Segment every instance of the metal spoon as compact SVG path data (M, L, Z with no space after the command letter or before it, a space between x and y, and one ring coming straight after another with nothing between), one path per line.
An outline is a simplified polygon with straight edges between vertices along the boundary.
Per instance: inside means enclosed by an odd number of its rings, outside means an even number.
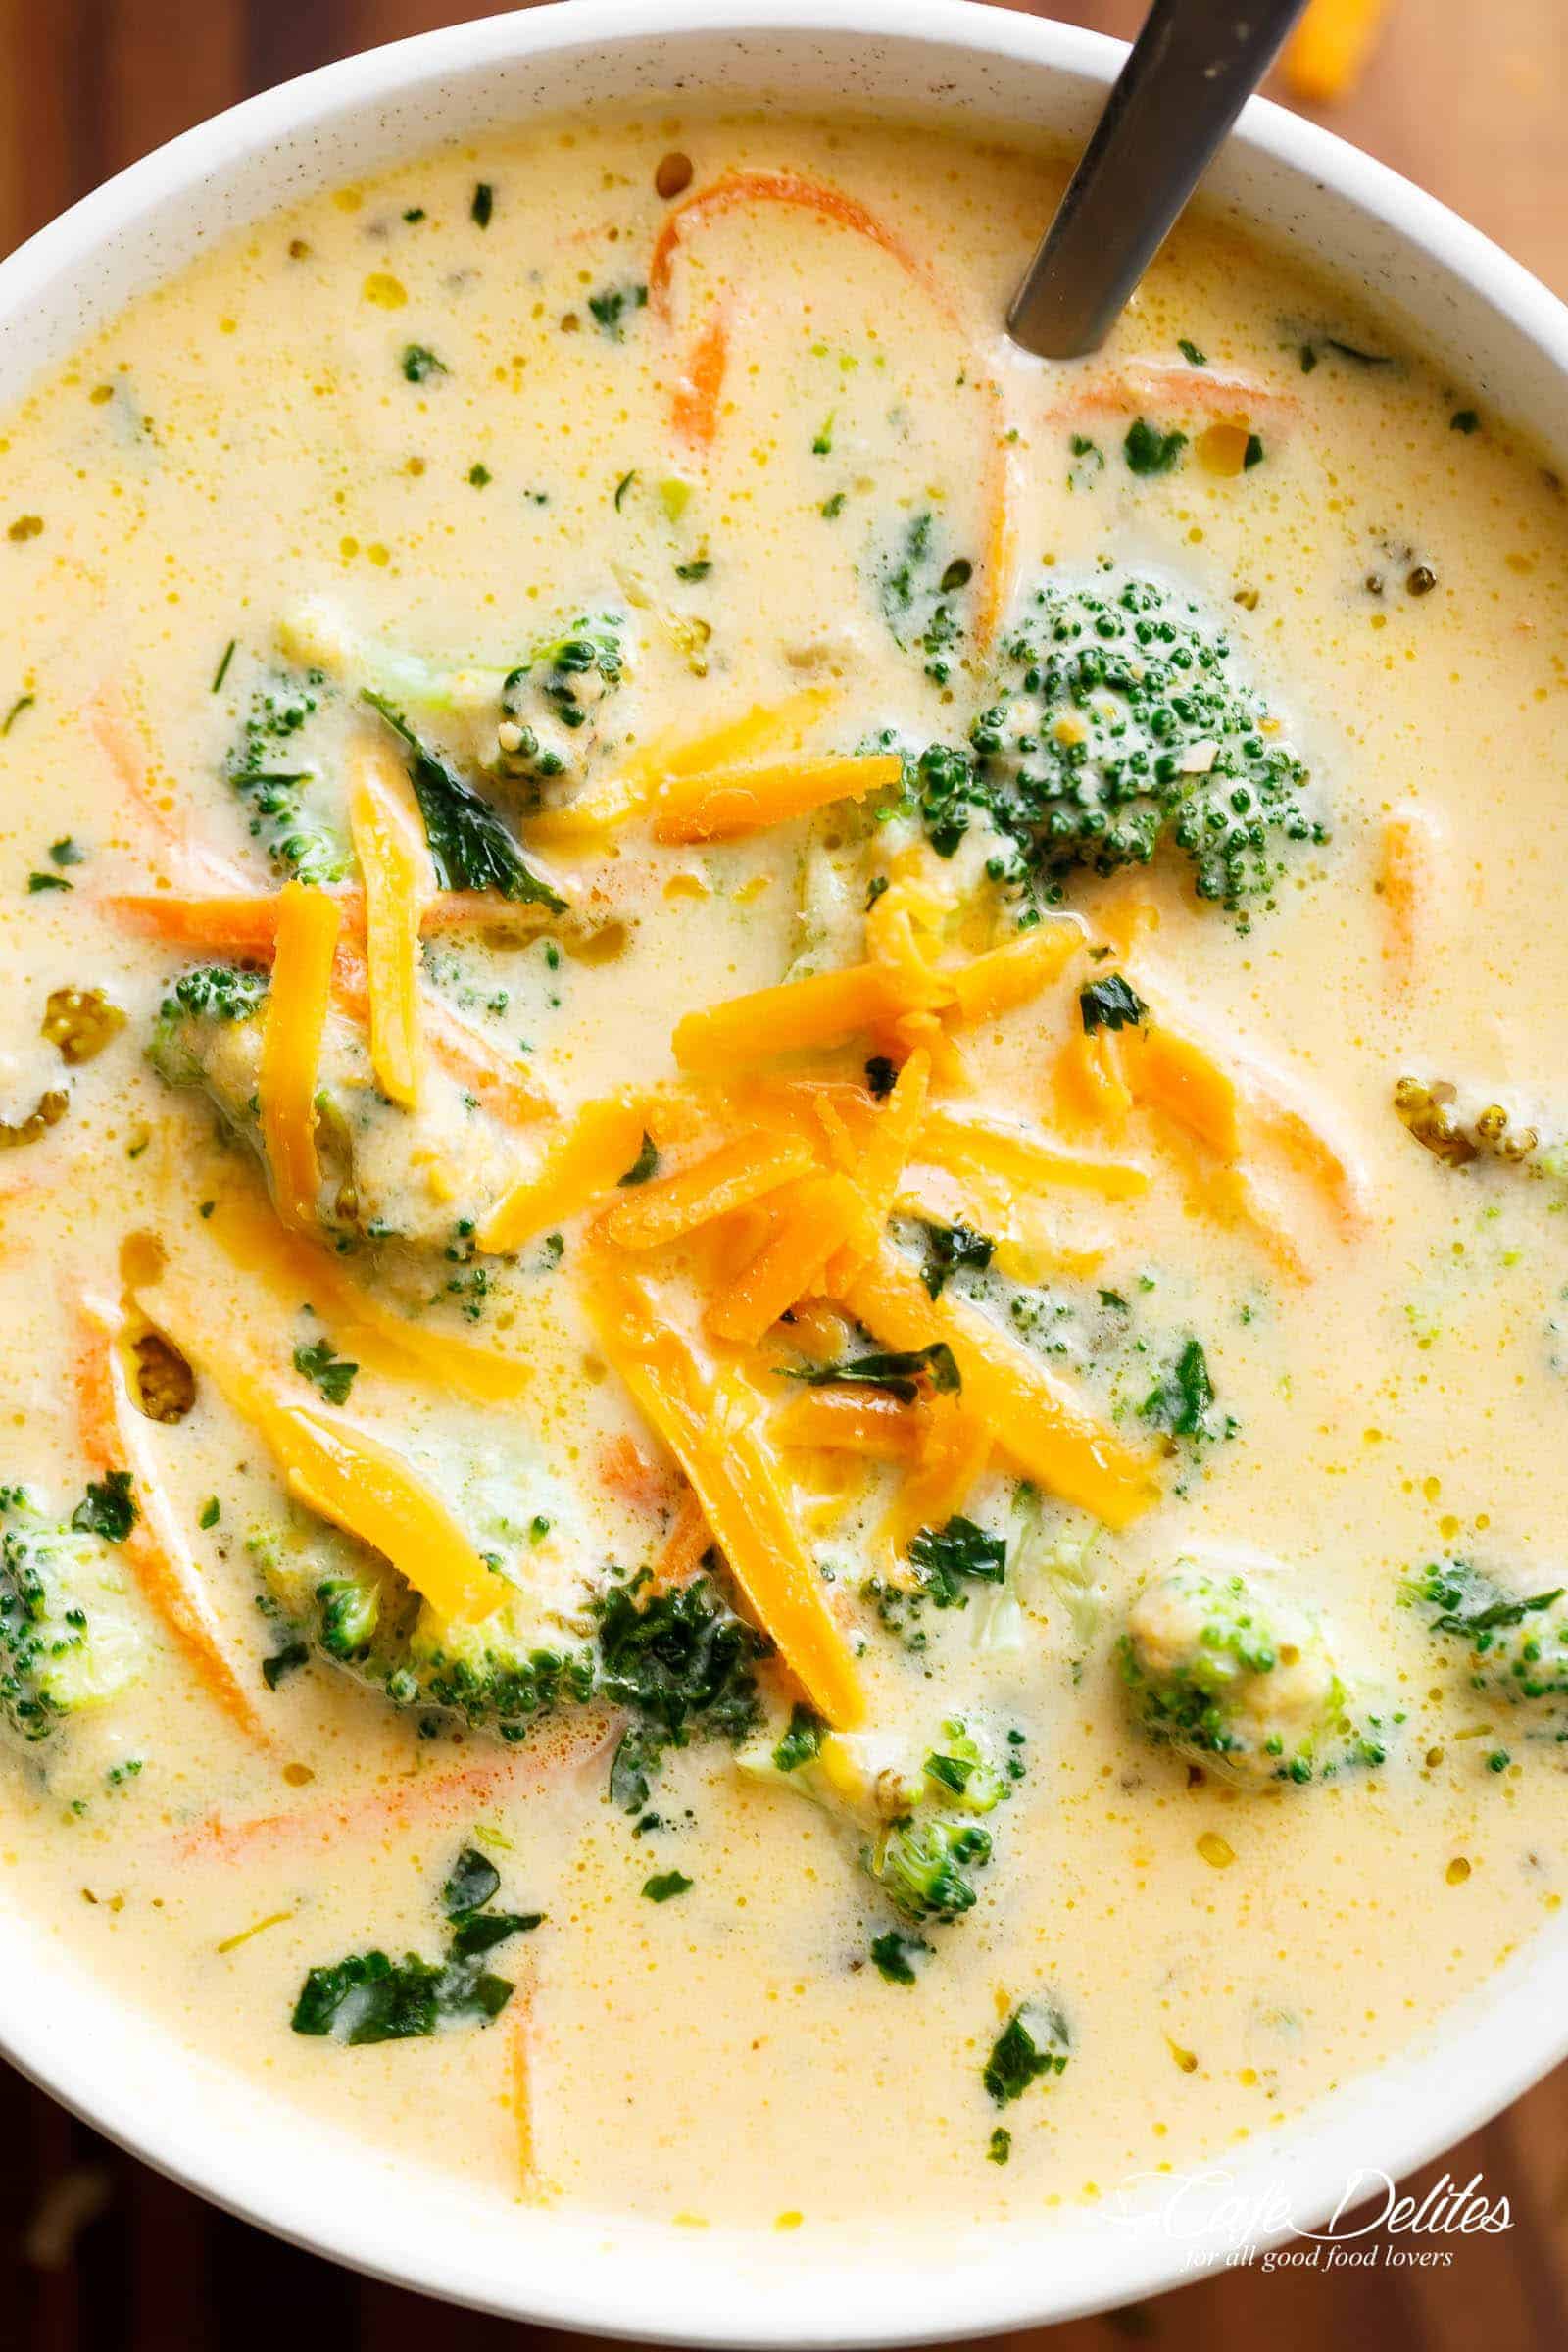
M1006 321L1009 334L1024 350L1052 360L1080 357L1099 348L1253 90L1266 73L1305 0L1155 0L1055 215L1013 299Z

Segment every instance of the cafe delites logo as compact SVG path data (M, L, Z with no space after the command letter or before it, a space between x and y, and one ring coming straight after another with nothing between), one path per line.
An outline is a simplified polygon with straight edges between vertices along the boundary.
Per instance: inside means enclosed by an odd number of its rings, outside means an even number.
M1490 2194L1479 2171L1461 2184L1446 2171L1420 2194L1404 2190L1381 2168L1363 2167L1350 2174L1330 2217L1315 2229L1298 2225L1283 2188L1244 2189L1220 2167L1179 2175L1140 2173L1123 2180L1109 2208L1112 2219L1186 2244L1185 2272L1252 2267L1267 2273L1307 2269L1437 2269L1452 2267L1463 2239L1505 2232L1513 2224L1507 2196Z

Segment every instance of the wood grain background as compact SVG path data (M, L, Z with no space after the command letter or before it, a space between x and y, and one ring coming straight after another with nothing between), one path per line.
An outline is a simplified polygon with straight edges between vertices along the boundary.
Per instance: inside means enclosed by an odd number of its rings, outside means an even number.
M158 2178L0 2068L0 2352L202 2352L284 2340L292 2352L399 2352L433 2339L443 2352L548 2351L552 2333L445 2311L281 2246ZM116 169L233 100L344 54L479 13L476 0L0 0L0 252L9 248ZM1483 2172L1489 2194L1508 2197L1515 2225L1506 2234L1454 2240L1451 2267L1422 2272L1224 2274L1160 2300L1053 2331L1050 2352L1103 2352L1134 2338L1181 2352L1315 2352L1332 2339L1399 2352L1553 2352L1568 2341L1568 2068L1446 2160L1455 2181ZM1400 0L1360 89L1332 115L1334 127L1453 204L1561 292L1568 293L1568 6L1557 0ZM1038 10L1127 35L1143 14L1136 0L1093 0ZM1438 2166L1410 2184L1419 2191L1446 2168Z

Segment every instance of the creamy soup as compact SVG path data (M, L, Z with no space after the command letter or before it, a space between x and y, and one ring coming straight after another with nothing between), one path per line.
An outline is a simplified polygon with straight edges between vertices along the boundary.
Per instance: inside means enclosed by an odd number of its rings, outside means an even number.
M1561 1902L1565 1701L1568 931L1542 920L1541 881L1560 868L1565 522L1559 485L1497 417L1336 288L1198 219L1181 228L1100 359L1053 368L1005 347L1004 301L1060 181L1036 159L920 127L689 111L582 119L421 159L233 238L122 316L7 421L0 444L4 1506L0 1690L8 1898L139 2006L292 2103L495 2196L819 2231L851 2220L1039 2215L1267 2134L1434 2026Z

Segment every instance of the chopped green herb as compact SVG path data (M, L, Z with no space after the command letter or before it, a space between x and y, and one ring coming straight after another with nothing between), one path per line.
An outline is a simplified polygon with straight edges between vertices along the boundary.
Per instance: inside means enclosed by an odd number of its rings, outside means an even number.
M48 855L52 863L58 867L72 867L84 863L86 854L72 836L65 836L49 845Z
M922 1937L906 1936L896 1930L890 1930L874 1938L870 1946L870 1955L884 1981L906 1986L914 1985L919 1980L910 1956L916 1953L930 1953L933 1947Z
M647 287L643 283L629 286L607 289L588 298L587 307L597 325L609 339L620 343L624 338L624 328L627 313L643 309L647 303Z
M1367 368L1377 368L1388 367L1394 364L1392 355L1373 353L1331 336L1323 338L1327 347L1355 364Z
M269 1690L274 1690L287 1674L308 1662L310 1654L307 1644L301 1641L292 1641L265 1659L262 1666L263 1677Z
M403 350L400 363L402 373L411 384L422 384L435 374L448 373L445 364L430 348L411 342Z
M780 1771L788 1773L810 1761L819 1752L826 1725L808 1704L798 1701L793 1707L788 1727L772 1751L772 1761Z
M35 706L36 698L32 693L24 693L14 702L0 727L0 738L9 735L16 720L27 710Z
M843 511L847 497L847 492L840 490L831 495L820 507L819 512L824 518L836 519Z
M712 561L707 558L700 558L684 564L677 564L674 568L677 577L686 582L698 582L707 578L712 569Z
M1173 1364L1164 1372L1139 1407L1141 1417L1171 1435L1200 1440L1234 1432L1234 1424L1228 1420L1217 1427L1210 1419L1216 1395L1202 1344L1194 1337L1187 1342Z
M982 2076L984 2087L996 2105L1004 2106L1020 2098L1037 2079L1064 2072L1068 2054L1069 2032L1060 2013L1024 2002L1014 2010L994 2045Z
M406 224L416 224L424 220L426 217L426 210L421 205L405 209L402 218Z
M123 1544L138 1519L138 1508L132 1491L132 1478L129 1470L109 1470L102 1482L89 1482L84 1497L73 1513L71 1524L75 1532L88 1534L114 1544Z
M198 1526L206 1532L219 1524L220 1516L220 1506L219 1498L215 1495L209 1497L202 1506L198 1516Z
M1255 433L1250 433L1245 446L1243 463L1244 470L1250 469L1262 462L1264 457L1264 447L1260 437Z
M875 1100L885 1100L892 1092L898 1077L897 1067L888 1056L877 1055L869 1057L863 1066L867 1087Z
M641 1891L644 1897L657 1903L662 1903L687 1891L693 1886L694 1881L676 1869L653 1876L645 1882Z
M510 902L540 904L559 913L564 907L562 898L528 867L517 844L493 807L461 776L451 761L418 737L388 700L367 689L361 698L380 714L406 747L411 781L418 804L438 883L448 890L493 891Z
M1009 2160L1011 2145L1011 2133L1004 2128L999 2126L992 2132L988 2146L988 2161L1004 2166Z
M1299 358L1300 369L1303 374L1308 374L1314 370L1318 364L1318 355L1314 346L1309 343L1304 343L1299 346Z
M831 412L811 443L811 455L824 456L831 454L833 446L832 435L835 412Z
M460 1854L442 1890L441 1900L443 1909L450 1920L462 1920L490 1903L500 1888L500 1875L493 1863L473 1847L466 1847Z
M489 485L493 477L487 466L481 462L476 462L470 468L466 478L470 486L481 488Z
M220 691L225 680L237 646L237 639L231 638L225 647L212 681L211 692L215 695Z
M1474 434L1479 428L1480 420L1478 412L1473 409L1465 409L1454 412L1450 418L1450 428L1466 435Z
M308 1347L302 1344L294 1348L293 1362L297 1371L318 1388L328 1403L340 1406L346 1402L359 1369L358 1363L338 1358L330 1341L323 1337Z
M961 1376L951 1347L942 1341L918 1349L872 1352L827 1364L774 1367L782 1375L809 1386L858 1385L878 1388L906 1403L913 1402L926 1382L935 1394L956 1394L961 1390Z
M621 511L624 495L637 478L637 468L632 468L621 477L613 494L613 506L617 512Z
M1080 990L1079 998L1082 1026L1085 1035L1093 1035L1102 1028L1118 1032L1126 1025L1139 1025L1149 1008L1120 973L1111 973L1089 983Z
M470 204L470 218L480 229L487 229L493 217L494 203L494 191L491 183L479 182L475 186Z
M1139 476L1163 474L1174 468L1187 442L1188 435L1177 428L1163 434L1140 416L1129 427L1123 443L1123 454L1129 469Z
M952 1225L924 1222L928 1258L923 1277L929 1296L936 1299L954 1273L966 1268L981 1273L990 1266L996 1245L989 1237L961 1223Z
M959 1579L1001 1585L1005 1579L1006 1542L960 1513L951 1518L942 1528L922 1528L909 1543L908 1553L934 1605L940 1608L964 1607L968 1603Z
M624 1174L616 1180L620 1187L640 1186L650 1180L660 1165L660 1153L650 1135L645 1131L637 1157Z
M1202 368L1207 366L1207 356L1192 340L1179 337L1177 346L1190 365L1196 368Z
M35 871L29 873L27 880L28 893L34 895L51 891L70 891L74 886L61 875Z

